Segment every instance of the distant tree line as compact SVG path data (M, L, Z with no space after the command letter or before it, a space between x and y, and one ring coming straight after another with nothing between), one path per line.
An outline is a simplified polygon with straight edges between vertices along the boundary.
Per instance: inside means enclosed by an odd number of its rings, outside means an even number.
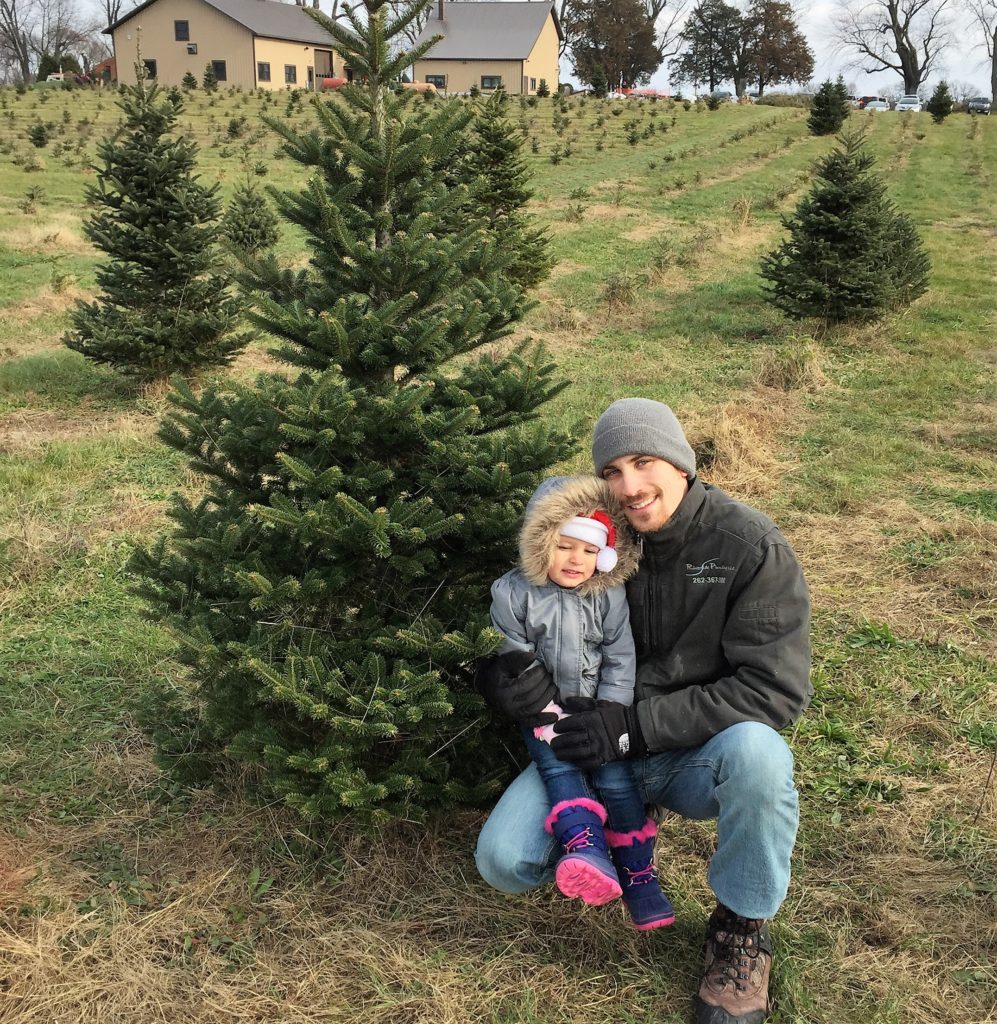
M678 59L671 64L671 80L677 84L706 85L712 93L722 82L733 81L737 97L742 97L750 86L755 86L760 96L768 86L792 82L804 83L810 79L814 68L814 55L799 27L791 4L777 0L752 0L745 11L720 0L702 0L691 12L680 35L682 49Z
M99 13L88 13L80 9L74 0L0 0L0 84L15 82L29 83L37 78L42 79L54 70L75 71L88 74L93 65L111 54L109 38L103 34L103 29L114 22L126 11L135 5L134 0L103 0Z

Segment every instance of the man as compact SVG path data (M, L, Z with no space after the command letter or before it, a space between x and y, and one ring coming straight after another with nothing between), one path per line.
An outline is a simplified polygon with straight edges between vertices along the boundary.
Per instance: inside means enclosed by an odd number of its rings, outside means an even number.
M640 571L626 585L638 660L634 706L606 702L577 712L557 723L552 747L557 756L585 768L628 757L645 800L693 819L717 818L717 846L707 879L718 901L707 928L706 964L696 1000L698 1024L758 1024L767 1017L772 948L767 923L786 896L798 818L792 754L779 732L798 718L810 700L809 596L798 561L779 529L765 516L697 479L695 457L673 412L664 404L644 399L623 399L612 404L596 423L593 440L594 472L608 481L642 543ZM554 843L541 824L548 809L542 784L532 765L507 789L482 830L475 857L483 879L504 892L521 892L549 880ZM492 706L515 721L547 721L540 713L554 693L550 678L540 665L515 675L501 657L484 661L477 672L477 686Z

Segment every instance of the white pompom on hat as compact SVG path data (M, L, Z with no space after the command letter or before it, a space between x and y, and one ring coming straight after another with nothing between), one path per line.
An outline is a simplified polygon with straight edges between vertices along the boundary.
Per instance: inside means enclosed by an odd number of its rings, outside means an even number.
M611 571L617 565L616 532L610 516L602 510L597 510L589 516L576 516L563 525L559 530L560 534L600 548L596 560L596 569L603 573Z

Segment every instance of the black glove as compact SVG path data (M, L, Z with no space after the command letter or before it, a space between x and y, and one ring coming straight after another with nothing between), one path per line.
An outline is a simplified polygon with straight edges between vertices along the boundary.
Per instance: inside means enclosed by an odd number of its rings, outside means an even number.
M570 696L558 702L563 711L568 714L575 714L594 710L597 706L597 701L594 697L576 696Z
M556 699L556 690L551 676L532 653L513 651L505 654L481 659L476 668L473 685L487 704L506 718L532 727L549 725L558 720L555 713L540 714L543 708Z
M644 755L647 749L640 728L635 707L608 701L599 701L593 710L577 712L555 723L551 748L559 759L572 763L583 770L591 770L609 762Z

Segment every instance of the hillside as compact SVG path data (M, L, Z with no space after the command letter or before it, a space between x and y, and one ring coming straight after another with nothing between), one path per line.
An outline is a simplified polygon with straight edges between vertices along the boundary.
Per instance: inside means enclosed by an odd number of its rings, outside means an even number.
M511 101L535 174L535 210L550 226L559 263L526 327L549 345L571 383L552 414L586 432L610 399L635 394L668 401L690 428L707 479L765 510L784 528L802 558L815 600L815 702L792 736L802 797L802 823L789 899L776 923L775 1021L815 1024L979 1024L997 1020L997 714L997 350L993 315L997 260L997 119L857 113L895 200L915 218L934 263L931 290L907 312L880 325L814 339L763 302L757 267L808 181L810 163L834 143L809 136L801 109L572 100L568 115ZM491 892L475 875L472 845L483 811L426 830L402 825L372 844L342 826L307 828L282 808L250 805L241 790L182 792L157 772L133 712L149 677L183 681L170 637L143 616L124 567L132 542L158 530L171 491L198 492L199 480L154 437L165 403L161 389L141 392L60 345L69 304L92 289L95 254L81 236L82 196L96 142L118 119L112 95L0 89L0 890L0 1021L20 1024L150 1022L533 1022L673 1024L687 1020L709 894L704 881L714 826L666 818L659 865L680 920L663 934L633 935L617 906L585 913L550 891L513 899ZM194 92L180 121L202 146L202 175L230 189L245 175L284 188L304 181L257 116L265 108L303 124L311 118L307 99ZM230 371L242 379L277 366L260 341ZM47 146L36 148L25 135L36 122L51 124ZM291 232L278 249L291 262L307 258Z

